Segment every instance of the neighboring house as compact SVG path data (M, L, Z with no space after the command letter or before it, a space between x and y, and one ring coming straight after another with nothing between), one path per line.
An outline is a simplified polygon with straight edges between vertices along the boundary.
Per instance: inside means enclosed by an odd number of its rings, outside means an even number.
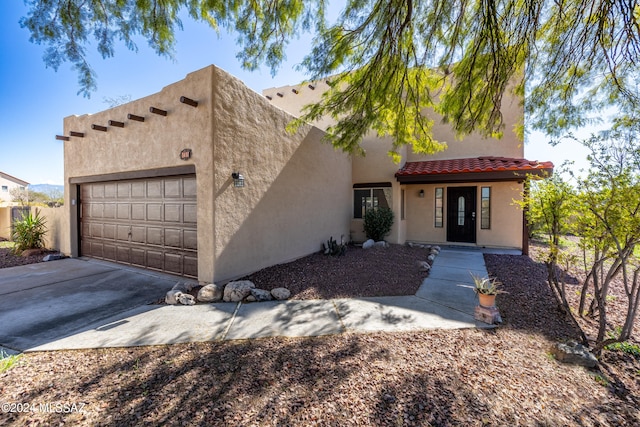
M0 239L11 239L12 229L12 225L16 220L21 218L23 209L16 206L20 204L13 201L12 190L19 189L25 190L29 184L29 183L2 172L0 172Z
M305 85L266 90L263 97L219 68L212 66L194 72L158 93L93 115L73 116L64 119L64 139L65 193L68 229L61 230L61 250L73 256L88 256L195 278L206 282L227 280L318 251L329 237L363 241L362 218L366 210L379 206L390 206L397 216L389 241L397 244L409 241L523 248L523 212L511 202L521 196L524 174L551 171L552 164L525 161L522 144L509 132L503 140L484 140L474 135L457 142L448 126L436 125L437 139L449 142L449 150L433 156L417 156L405 148L401 165L394 164L387 155L389 140L371 136L362 141L368 156L353 158L322 142L323 130L307 124L292 135L285 130L302 105L318 97L323 87L319 82L313 90ZM522 118L522 108L515 102L505 107L507 126ZM316 125L323 129L329 123L328 119Z
M401 149L402 160L398 165L386 154L392 149L391 138L380 138L372 131L361 143L366 152L366 157L352 157L352 213L350 226L351 236L356 241L364 241L363 218L366 210L378 206L390 207L395 212L395 222L387 240L393 243L420 242L480 247L512 248L527 251L527 234L523 211L514 201L520 199L524 190L524 180L527 174L545 176L553 172L553 163L524 160L524 146L514 132L517 123L522 123L524 115L521 100L505 94L502 109L505 125L504 137L500 139L483 138L478 134L467 135L463 140L457 139L452 128L433 116L435 124L433 131L435 139L447 143L447 150L431 155L417 155L408 146ZM328 86L326 82L311 83L267 89L262 92L273 104L298 117L304 105L318 101ZM314 125L324 129L335 122L326 117Z
M12 200L11 191L16 188L24 190L30 183L14 177L6 173L0 172L0 206L7 206L12 204Z

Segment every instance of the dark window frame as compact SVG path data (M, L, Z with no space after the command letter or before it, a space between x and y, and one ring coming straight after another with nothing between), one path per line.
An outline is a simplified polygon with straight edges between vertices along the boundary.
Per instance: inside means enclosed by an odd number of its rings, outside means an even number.
M391 183L373 183L369 184L353 184L353 219L364 219L367 209L377 209L379 207L380 197L375 194L376 191L382 191L384 195L385 190L391 191ZM389 194L388 199L385 194L384 199L388 208L391 209L392 199L392 194ZM370 202L372 206L367 208L367 202ZM368 192L368 196L363 195ZM363 204L363 197L365 201ZM371 199L368 201L365 199Z
M444 187L436 187L434 193L434 228L444 228Z
M492 191L490 186L482 186L480 192L481 190L481 200L480 205L481 215L480 221L481 229L487 230L491 229L491 195ZM485 190L487 191L487 195L485 197ZM486 200L486 206L484 205Z

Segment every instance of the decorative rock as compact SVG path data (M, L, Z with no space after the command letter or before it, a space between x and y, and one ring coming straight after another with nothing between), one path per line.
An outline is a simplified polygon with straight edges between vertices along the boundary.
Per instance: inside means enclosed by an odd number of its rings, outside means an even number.
M271 295L277 300L286 300L290 297L291 293L288 289L284 288L276 288L272 290L271 291Z
M433 245L432 250L436 250L438 252L442 251L441 250L440 246L434 246Z
M412 248L416 245L412 242L406 242L406 245Z
M251 296L256 300L254 301L260 302L273 300L273 297L270 291L265 290L255 288L257 289L251 289Z
M52 254L46 255L43 259L44 263L45 262L56 260L64 259L65 257L64 255L57 253L59 254Z
M374 243L374 247L379 247L386 248L388 247L388 243L385 241L379 241Z
M213 283L212 284L208 284L204 286L198 291L197 300L201 302L212 302L221 301L223 296L223 291L224 287Z
M28 257L37 255L41 255L43 252L43 250L41 249L26 249L22 251L20 255L23 257Z
M567 343L557 343L551 350L552 354L556 357L556 359L564 363L574 364L591 368L595 367L599 363L595 357L587 348L580 344L575 342L569 342Z
M428 262L424 261L418 261L416 262L421 271L428 271L431 269L431 265Z
M255 297L252 295L250 295L246 297L244 301L247 302L255 302L257 301Z
M242 281L236 281L230 282L225 286L223 296L223 300L226 302L237 302L241 301L249 295L251 294L251 289L255 289L255 285L252 281L244 280Z
M181 291L172 289L166 293L165 300L167 304L175 305L179 304L178 297L183 294Z
M430 254L427 258L428 261L434 261L436 256L434 254Z
M368 249L373 247L375 243L373 239L368 239L370 240L365 241L362 246L363 249Z
M192 295L183 293L180 293L178 297L177 298L178 302L184 305L195 305L196 303L196 299Z

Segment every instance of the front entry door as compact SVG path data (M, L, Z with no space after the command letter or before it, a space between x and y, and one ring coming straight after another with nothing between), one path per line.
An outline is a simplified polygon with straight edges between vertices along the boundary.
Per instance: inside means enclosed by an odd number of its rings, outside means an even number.
M477 187L447 187L447 241L476 243L476 199Z

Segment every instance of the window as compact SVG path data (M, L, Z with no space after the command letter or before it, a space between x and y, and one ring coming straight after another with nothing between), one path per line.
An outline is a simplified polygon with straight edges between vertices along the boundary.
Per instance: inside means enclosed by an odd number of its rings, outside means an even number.
M435 188L435 221L434 226L439 228L443 227L443 198L444 188Z
M2 192L8 192L8 186L3 185L2 188Z
M464 226L465 220L465 198L461 195L458 199L458 213L457 211L458 225L460 226Z
M401 220L404 220L405 218L405 191L403 188L401 191Z
M490 201L491 197L491 187L481 187L481 229L490 229L490 213L491 205Z
M377 188L354 188L354 218L364 218L368 209L386 208L390 208L391 204L391 187Z

